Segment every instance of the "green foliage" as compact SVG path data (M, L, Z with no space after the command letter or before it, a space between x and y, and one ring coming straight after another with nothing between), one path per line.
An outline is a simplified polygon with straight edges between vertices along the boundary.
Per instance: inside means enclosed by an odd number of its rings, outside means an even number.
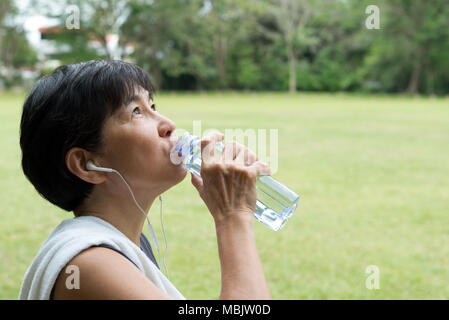
M449 39L449 8L444 0L425 1L415 0L409 1L380 1L383 14L382 30L378 30L378 34L374 39L370 48L365 57L365 63L358 72L371 81L378 83L377 89L382 91L393 92L407 91L411 93L420 92L430 94L444 94L449 92L449 87L447 81L447 62L449 55L447 50Z
M10 27L5 25L0 31L2 40L2 45L3 49L0 54L1 61L7 65L12 67L19 68L23 66L29 66L34 65L37 61L37 55L35 50L31 47L26 38L26 34L22 28L15 26Z
M14 5L13 1L9 0L3 0L0 4L0 86L11 87L22 84L22 76L18 69L25 67L29 67L35 65L37 61L37 54L33 47L28 42L24 29L15 22L14 18L17 13L17 9Z
M64 64L93 59L116 58L129 60L147 69L159 89L167 90L218 90L222 89L283 91L287 90L320 91L405 92L444 95L449 93L449 7L446 0L423 1L419 0L354 0L338 1L316 0L266 0L250 1L228 0L64 0L56 7L51 0L33 0L35 10L60 20L59 32L45 35L60 49L52 57ZM11 50L5 49L12 40L17 38L19 48L10 63L17 65L33 65L36 61L33 51L21 39L26 39L14 29L3 28L0 34L0 55L11 55ZM80 30L65 29L66 12L62 9L73 4L80 8ZM380 8L380 30L369 30L365 27L366 7L374 4ZM0 21L4 11L13 16L19 13L10 0L0 5ZM119 50L114 53L107 45L108 34L119 34Z
M252 60L248 58L246 59L241 59L238 63L237 82L240 87L247 89L257 89L259 86L262 74L261 74L259 66Z
M106 58L106 54L101 54L89 45L89 43L93 37L83 29L77 30L76 29L72 30L61 28L58 32L46 34L46 40L53 40L56 45L59 49L55 53L50 55L49 58L55 59L59 60L62 64L67 64L96 59L102 59Z

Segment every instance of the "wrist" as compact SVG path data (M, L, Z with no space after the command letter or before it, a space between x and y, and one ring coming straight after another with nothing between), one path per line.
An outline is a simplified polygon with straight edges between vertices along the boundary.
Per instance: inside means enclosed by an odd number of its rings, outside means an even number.
M238 210L229 214L223 215L219 217L215 217L214 220L217 232L231 229L235 231L237 230L242 231L253 230L253 223L254 219L253 217L253 213L248 210Z

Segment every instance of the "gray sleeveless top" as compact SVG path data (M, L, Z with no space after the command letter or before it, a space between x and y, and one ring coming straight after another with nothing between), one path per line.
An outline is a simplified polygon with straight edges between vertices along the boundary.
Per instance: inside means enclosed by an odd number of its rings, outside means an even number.
M140 247L141 249L150 260L160 269L154 256L151 245L144 233L141 233L140 238ZM116 249L113 247L106 244L100 244L99 247L103 247L111 249L121 254L135 265L135 263L121 251Z

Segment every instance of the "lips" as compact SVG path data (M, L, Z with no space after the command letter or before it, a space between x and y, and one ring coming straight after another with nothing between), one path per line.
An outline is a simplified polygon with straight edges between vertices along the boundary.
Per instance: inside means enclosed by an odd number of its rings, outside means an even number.
M175 151L177 141L170 141L170 145L169 152L172 153Z
M183 162L181 161L183 160L182 153L178 151L179 146L177 146L179 140L176 134L175 134L170 137L170 143L169 154L171 162L176 165L178 165Z
M172 152L172 151L179 139L176 133L177 132L173 132L170 136L169 140L170 142L170 152Z

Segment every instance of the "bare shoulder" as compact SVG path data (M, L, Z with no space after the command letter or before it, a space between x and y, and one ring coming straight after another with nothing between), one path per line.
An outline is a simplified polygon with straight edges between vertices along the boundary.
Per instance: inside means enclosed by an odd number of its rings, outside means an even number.
M73 258L60 272L55 282L53 290L53 298L57 299L172 299L153 284L135 265L116 251L102 247L92 247L83 251Z

